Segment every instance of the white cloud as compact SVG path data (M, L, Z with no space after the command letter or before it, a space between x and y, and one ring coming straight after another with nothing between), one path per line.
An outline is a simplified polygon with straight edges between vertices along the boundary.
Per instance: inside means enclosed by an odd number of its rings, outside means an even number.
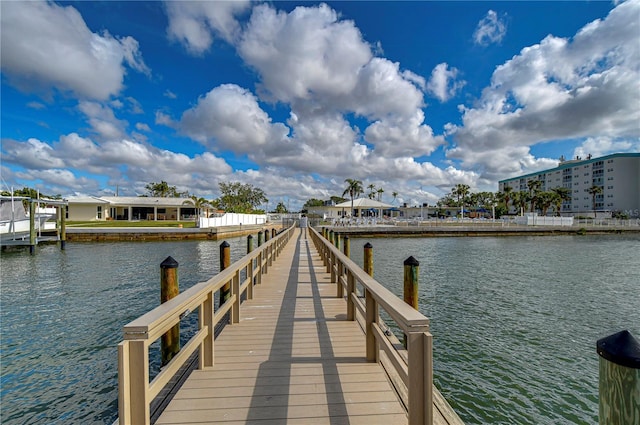
M2 42L1 57L1 67L11 83L23 91L32 92L43 92L50 96L52 87L63 92L71 92L77 97L104 100L121 91L126 70L124 63L133 69L146 74L150 72L142 58L137 41L131 37L115 38L106 32L99 34L91 32L76 9L70 6L62 7L53 3L37 1L1 3L0 25Z
M167 89L163 94L166 97L170 99L176 99L177 97L177 95L170 90Z
M640 152L640 139L628 140L617 140L607 137L589 137L582 144L574 149L573 157L579 156L585 158L589 155L596 157L607 155L612 153L627 152Z
M227 84L215 88L199 99L197 105L184 112L179 124L181 131L214 151L231 151L241 154L254 154L258 151L267 150L286 139L289 129L281 123L272 123L270 118L260 107L255 96L248 91L236 85Z
M474 43L484 46L488 46L489 44L500 43L506 34L506 24L503 17L502 20L495 11L489 10L484 18L480 20L473 35Z
M80 111L86 115L93 131L102 139L119 139L125 137L125 131L128 124L126 121L117 119L112 109L105 105L96 102L86 101L81 101L78 106Z
M137 123L136 124L135 128L141 131L150 132L151 130L149 126L145 123L139 123L141 122Z
M477 166L484 169L484 176L507 177L525 170L530 146L548 141L568 139L607 138L618 140L637 140L640 136L640 109L637 102L640 97L640 52L637 48L637 17L640 12L640 2L628 1L613 9L607 18L587 24L571 39L548 36L538 44L522 49L521 53L495 69L489 88L485 88L475 107L463 107L463 126L448 125L448 132L454 135L456 146L448 151L448 157L462 160L465 167Z
M448 64L444 63L439 63L433 70L426 88L430 93L442 102L445 102L455 96L460 89L467 83L463 80L457 80L459 72L456 67L449 68Z
M200 55L207 51L213 43L213 33L229 42L233 41L241 28L235 17L250 7L250 1L241 0L234 1L199 1L195 2L179 1L169 1L165 2L169 23L167 33L169 38L181 42L191 54Z

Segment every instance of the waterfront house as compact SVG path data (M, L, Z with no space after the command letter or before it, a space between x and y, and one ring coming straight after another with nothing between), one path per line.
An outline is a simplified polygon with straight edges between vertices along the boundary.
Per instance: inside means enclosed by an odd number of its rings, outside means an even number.
M154 220L195 221L196 210L193 205L189 203L190 198L154 197L105 197L83 196L68 198L68 208L67 219L71 221L95 221L118 220L130 221L143 220Z

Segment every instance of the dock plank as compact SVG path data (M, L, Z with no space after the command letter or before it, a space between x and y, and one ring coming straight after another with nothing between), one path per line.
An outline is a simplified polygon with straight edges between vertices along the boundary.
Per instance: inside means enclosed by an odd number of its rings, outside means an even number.
M193 371L159 418L156 424L255 424L259 425L282 424L390 424L407 425L406 412L389 379L380 364L365 362L365 338L357 322L346 321L346 302L336 296L336 285L332 283L310 239L299 230L259 285L254 286L254 298L243 303L239 323L227 326L215 341L215 363L213 367ZM434 425L448 424L436 407Z

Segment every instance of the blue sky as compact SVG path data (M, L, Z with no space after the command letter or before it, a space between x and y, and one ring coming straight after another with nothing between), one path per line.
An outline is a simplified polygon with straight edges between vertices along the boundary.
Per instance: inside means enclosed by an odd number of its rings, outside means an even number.
M206 199L218 198L218 181L241 181L264 189L272 207L281 200L296 210L309 198L325 199L343 193L346 178L357 178L384 190L382 199L390 202L395 191L399 202L433 204L459 182L476 190L496 191L498 180L557 166L557 158L640 151L640 0L621 2L441 2L437 1L271 2L1 2L1 91L2 188L30 186L49 194L86 195L140 195L147 183L163 181Z

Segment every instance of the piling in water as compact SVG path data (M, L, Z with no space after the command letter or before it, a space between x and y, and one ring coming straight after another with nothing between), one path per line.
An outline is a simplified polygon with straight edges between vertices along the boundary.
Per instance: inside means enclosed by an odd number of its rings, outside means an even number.
M364 271L372 277L373 277L373 246L368 241L364 246Z
M173 298L179 294L178 267L179 263L169 255L160 265L161 271L161 304ZM165 365L180 351L180 324L178 323L166 332L161 338L161 365Z
M230 244L225 241L220 244L220 271L222 271L231 265L230 259ZM222 306L226 300L230 298L230 285L231 284L227 283L220 289L219 306Z
M597 351L600 357L599 362L599 425L640 424L640 341L636 340L630 332L625 330L596 341Z

